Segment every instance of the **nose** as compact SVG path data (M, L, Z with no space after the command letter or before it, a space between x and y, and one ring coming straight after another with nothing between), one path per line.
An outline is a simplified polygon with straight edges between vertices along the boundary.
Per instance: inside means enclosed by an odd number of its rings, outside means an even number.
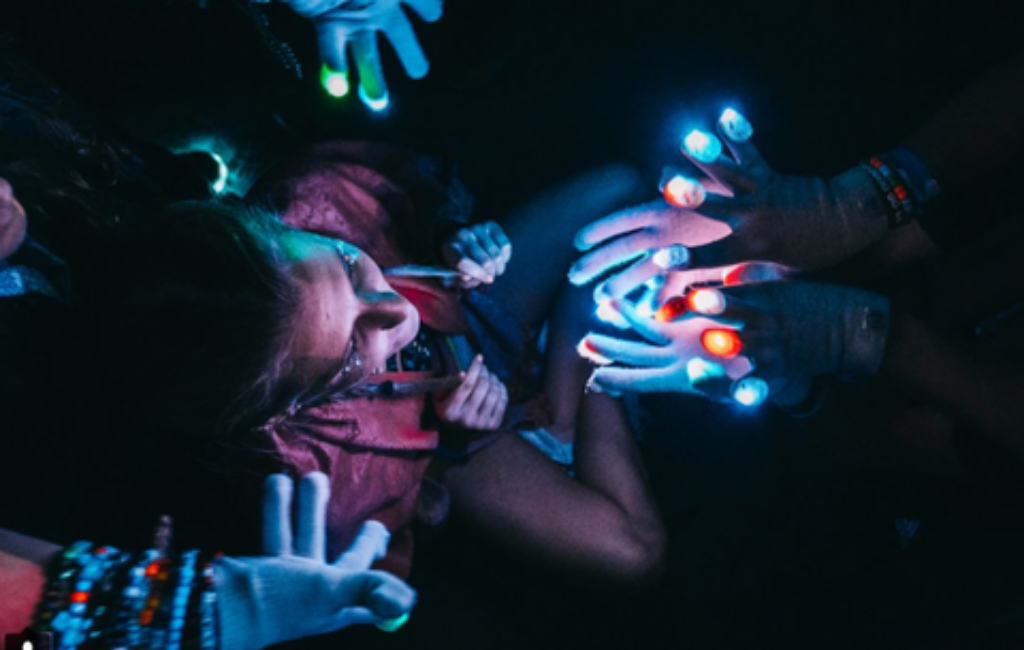
M361 293L360 297L364 304L364 318L370 326L375 329L388 330L396 328L414 315L414 308L405 298L396 293L389 291L377 292Z

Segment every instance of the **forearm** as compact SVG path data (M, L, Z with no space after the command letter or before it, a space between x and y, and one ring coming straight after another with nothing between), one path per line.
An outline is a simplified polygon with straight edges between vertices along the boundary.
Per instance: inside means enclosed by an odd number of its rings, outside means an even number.
M17 632L30 625L35 607L42 594L45 582L44 568L47 561L53 554L59 551L59 547L43 541L0 529L0 595L0 629L12 632Z
M1024 459L1024 446L1024 381L1009 363L977 358L934 332L924 324L908 314L894 309L886 355L881 370L881 375L890 379L900 387L948 415L965 428L985 436Z

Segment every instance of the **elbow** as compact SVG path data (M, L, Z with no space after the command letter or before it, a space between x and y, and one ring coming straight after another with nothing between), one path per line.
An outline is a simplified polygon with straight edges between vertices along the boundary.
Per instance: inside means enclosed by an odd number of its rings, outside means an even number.
M667 534L661 522L651 522L639 525L634 524L622 532L610 554L610 560L606 566L610 578L616 587L639 591L654 585L663 575L667 553Z

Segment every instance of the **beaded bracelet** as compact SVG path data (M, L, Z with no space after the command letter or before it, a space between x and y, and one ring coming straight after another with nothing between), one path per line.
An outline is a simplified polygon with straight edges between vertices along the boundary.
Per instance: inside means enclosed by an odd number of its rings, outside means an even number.
M95 547L87 542L77 542L61 553L50 566L48 580L36 613L35 628L41 632L57 632L56 650L127 650L137 648L149 650L181 650L184 644L188 650L217 650L216 610L213 561L217 555L204 554L202 563L198 551L185 552L176 563L163 550L153 549L135 557L111 547ZM167 548L165 539L159 546Z
M923 214L925 204L938 195L938 184L932 179L924 163L910 151L901 147L886 153L866 159L861 164L869 173L888 203L888 221L890 229L905 225Z

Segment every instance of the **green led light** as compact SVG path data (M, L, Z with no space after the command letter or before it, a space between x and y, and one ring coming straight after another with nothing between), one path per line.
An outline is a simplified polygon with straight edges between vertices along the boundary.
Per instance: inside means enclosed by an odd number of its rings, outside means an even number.
M407 613L397 618L385 620L379 622L375 624L377 628L385 632L395 632L403 626L408 620L411 614Z
M333 71L325 63L321 69L321 83L327 93L333 97L338 98L344 97L349 93L350 87L346 73Z

